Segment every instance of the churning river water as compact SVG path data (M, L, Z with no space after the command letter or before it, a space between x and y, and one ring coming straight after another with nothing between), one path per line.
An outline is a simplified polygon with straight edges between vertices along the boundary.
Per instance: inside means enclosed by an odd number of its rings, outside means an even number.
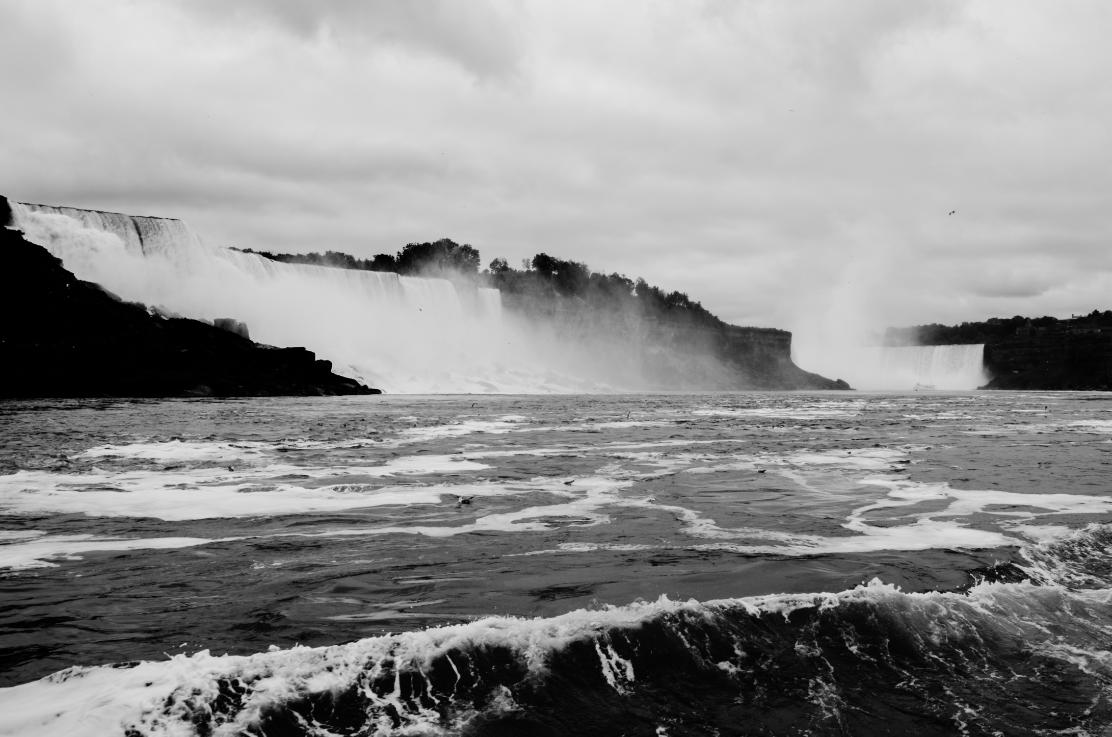
M466 396L170 401L37 401L0 404L0 733L10 735L878 735L1106 735L1112 726L1112 396L1093 394L977 393L867 394L846 392L623 396Z

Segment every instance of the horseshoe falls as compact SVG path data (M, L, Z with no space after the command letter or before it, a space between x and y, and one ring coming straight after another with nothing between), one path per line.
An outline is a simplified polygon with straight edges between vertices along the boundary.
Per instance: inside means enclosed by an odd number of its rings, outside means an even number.
M984 344L962 344L956 345L913 346L886 346L869 350L873 361L865 370L870 372L863 374L862 388L891 389L905 389L927 388L945 390L970 390L978 388L989 381L984 368Z
M843 379L856 389L909 391L919 389L955 390L959 391L974 390L986 384L990 379L984 365L984 344L913 346L856 346L851 344L835 345L828 341L817 351L812 345L805 354L793 356L796 361L815 368L825 375Z

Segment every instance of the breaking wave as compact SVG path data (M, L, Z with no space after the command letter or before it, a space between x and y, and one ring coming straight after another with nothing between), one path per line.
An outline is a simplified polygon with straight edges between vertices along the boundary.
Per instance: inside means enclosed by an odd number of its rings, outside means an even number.
M1100 734L1112 721L1112 654L1106 649L1112 635L1112 526L1092 525L1065 538L1025 548L1023 568L1008 563L971 573L970 585L962 591L909 593L876 580L842 592L698 601L659 600L533 619L497 617L320 648L301 647L242 656L200 652L163 661L71 668L35 682L0 690L0 731L6 734L247 735L460 735L963 734Z

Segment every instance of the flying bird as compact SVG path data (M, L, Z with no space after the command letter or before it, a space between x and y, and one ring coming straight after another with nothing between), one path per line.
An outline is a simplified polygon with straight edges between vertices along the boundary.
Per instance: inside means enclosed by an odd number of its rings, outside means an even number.
M954 210L949 211L948 215L952 216L952 215L956 214L956 209Z

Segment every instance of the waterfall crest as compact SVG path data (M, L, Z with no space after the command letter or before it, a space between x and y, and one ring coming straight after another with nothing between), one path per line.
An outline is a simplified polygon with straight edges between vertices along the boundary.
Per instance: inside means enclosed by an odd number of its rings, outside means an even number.
M26 203L12 203L15 207L13 214L21 225L26 222L28 213L64 216L76 221L82 228L106 232L118 237L128 252L135 255L150 255L170 252L187 244L191 247L198 244L197 238L183 221L169 218L127 215L120 213Z

